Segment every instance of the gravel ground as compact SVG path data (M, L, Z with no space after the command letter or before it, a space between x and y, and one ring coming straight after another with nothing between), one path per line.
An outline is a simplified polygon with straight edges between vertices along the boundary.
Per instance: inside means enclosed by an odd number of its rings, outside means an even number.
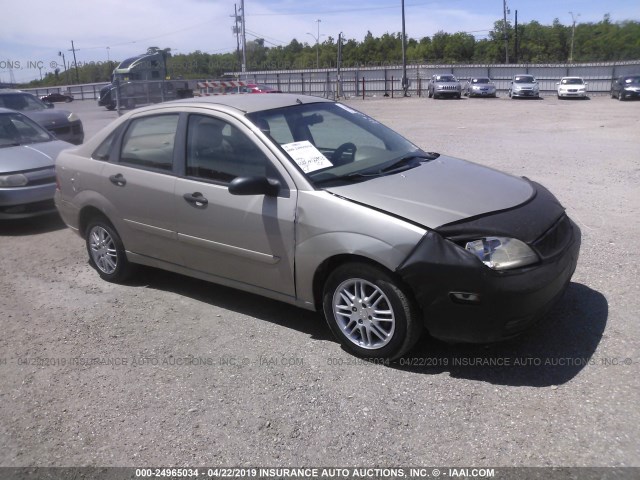
M490 346L447 345L426 337L403 361L389 366L362 362L342 350L319 315L231 289L147 268L126 286L106 283L89 267L83 242L55 217L0 224L0 307L2 314L0 341L0 466L303 466L438 466L640 466L639 242L640 185L640 102L618 102L602 96L584 101L560 101L551 97L542 100L472 99L434 101L423 98L350 100L346 102L394 127L423 148L471 160L541 182L557 195L584 233L581 260L566 295L539 327L517 340ZM88 138L117 115L86 101L55 107L75 110L84 120Z

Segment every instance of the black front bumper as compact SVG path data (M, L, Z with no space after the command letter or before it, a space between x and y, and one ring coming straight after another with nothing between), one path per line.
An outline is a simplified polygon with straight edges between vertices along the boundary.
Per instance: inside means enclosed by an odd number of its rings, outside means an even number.
M578 227L563 212L560 217L549 223L550 227L530 243L542 258L539 263L528 267L499 271L494 270L484 265L479 259L455 242L434 231L429 231L414 251L400 267L397 272L412 291L423 312L425 326L432 336L446 341L478 343L494 342L517 336L542 318L564 291L576 268L581 241L581 234ZM536 202L531 202L530 208L537 208ZM538 197L545 197L544 192L540 191ZM548 210L558 210L549 204ZM505 216L514 212L497 215Z

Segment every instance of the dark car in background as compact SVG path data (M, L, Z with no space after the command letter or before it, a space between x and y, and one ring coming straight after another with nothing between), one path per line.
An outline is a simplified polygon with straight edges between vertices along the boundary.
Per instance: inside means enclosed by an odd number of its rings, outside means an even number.
M73 145L57 139L27 116L13 110L0 108L0 219L18 219L56 212L53 199L56 187L55 180L54 160L61 151Z
M12 89L0 89L0 108L7 108L13 110L19 111L33 120L42 126L59 139L77 145L81 144L84 140L84 133L83 124L76 114L65 110L56 110L52 104L46 104L38 98L30 93Z
M432 76L428 86L428 97L436 99L442 97L452 97L460 99L462 94L462 88L460 83L454 75L450 74L441 74Z
M54 92L40 97L41 100L46 103L52 103L63 102L68 103L74 100L73 95L67 94L63 94L58 92Z
M611 87L611 97L616 98L621 101L632 98L640 98L640 74L636 74L634 75L629 75L621 76L613 80Z
M464 95L469 97L473 97L477 96L482 97L496 97L496 87L494 83L490 78L486 77L471 77L465 86L464 91Z

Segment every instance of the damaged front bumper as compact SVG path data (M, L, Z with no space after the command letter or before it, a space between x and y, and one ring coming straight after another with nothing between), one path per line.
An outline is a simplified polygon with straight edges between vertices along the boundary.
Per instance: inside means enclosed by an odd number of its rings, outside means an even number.
M486 220L477 219L437 231L428 231L414 251L396 271L411 289L423 312L425 326L432 336L442 340L454 342L486 343L507 339L518 335L542 318L564 291L576 268L581 240L580 229L564 213L562 208L555 198L541 186L535 184L538 193L530 203L520 209L489 215ZM460 238L473 238L469 232L474 231L481 235L501 233L513 229L519 231L519 237L538 253L541 262L530 266L499 271L489 268L461 246ZM537 211L539 220L542 211L545 216L554 218L540 234L539 225L527 225L528 211ZM487 231L487 225L492 225L491 231Z

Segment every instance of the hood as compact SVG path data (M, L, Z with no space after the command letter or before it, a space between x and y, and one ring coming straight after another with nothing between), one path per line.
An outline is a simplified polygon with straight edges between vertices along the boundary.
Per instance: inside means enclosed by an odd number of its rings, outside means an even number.
M444 156L437 159L423 163L419 166L402 172L348 185L327 188L327 191L353 201L373 207L407 219L428 228L436 228L442 225L472 217L511 208L526 202L535 195L535 190L528 181L485 167L466 161Z
M57 140L53 141L23 145L12 147L6 147L0 148L0 173L6 173L22 171L41 168L52 167L56 156L63 150L74 146L64 141Z
M52 127L68 125L69 121L67 117L70 115L70 112L64 110L46 109L48 110L28 111L21 111L21 112L47 129Z

